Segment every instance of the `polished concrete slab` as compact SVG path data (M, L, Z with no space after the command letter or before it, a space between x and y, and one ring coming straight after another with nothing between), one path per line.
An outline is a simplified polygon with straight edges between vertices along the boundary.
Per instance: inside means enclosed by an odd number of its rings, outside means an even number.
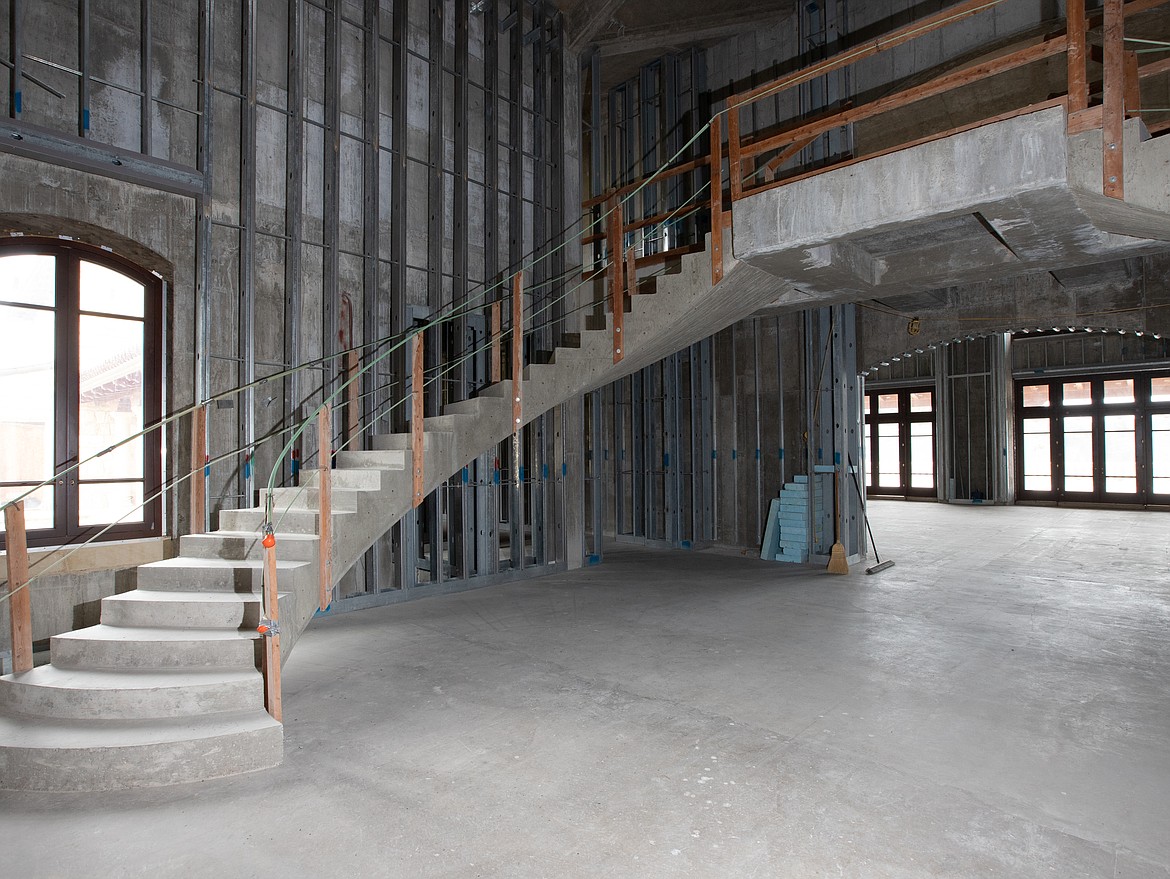
M1162 513L884 503L872 504L879 547L897 566L878 575L837 577L723 552L608 551L604 565L565 575L323 620L308 629L285 668L286 757L278 769L243 777L140 792L73 795L0 794L4 873L12 876L763 877L1170 877L1170 585L1169 516Z

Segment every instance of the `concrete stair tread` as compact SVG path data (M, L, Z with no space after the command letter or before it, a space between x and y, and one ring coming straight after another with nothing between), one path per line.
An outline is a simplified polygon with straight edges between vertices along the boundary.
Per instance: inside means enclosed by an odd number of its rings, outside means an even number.
M171 641L175 642L198 641L222 641L251 640L259 636L256 632L251 630L147 627L124 627L99 624L93 626L54 636L53 640L71 640L75 639L132 642L148 642Z
M260 600L260 593L210 592L194 592L167 591L148 589L136 589L131 591L107 597L103 601L160 602L189 603L194 602L219 603L232 603L255 602Z
M280 728L280 724L261 708L251 710L219 713L190 717L131 719L94 719L44 718L6 712L0 714L0 748L75 750L89 750L97 748L132 748L138 746L209 738L272 728Z
M140 567L187 569L227 569L248 568L262 570L264 566L264 560L234 560L218 558L205 558L177 556L172 558L149 563ZM290 569L312 563L301 561L283 559L277 558L277 570Z
M101 690L153 689L173 687L187 687L237 681L250 681L261 674L255 669L206 668L151 670L78 669L64 669L49 665L37 667L28 672L3 676L0 680L6 683L69 690L78 689Z

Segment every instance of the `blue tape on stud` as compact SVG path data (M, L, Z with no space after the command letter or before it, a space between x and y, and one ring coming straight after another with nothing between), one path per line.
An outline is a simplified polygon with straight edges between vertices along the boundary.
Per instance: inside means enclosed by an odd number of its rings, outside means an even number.
M526 471L524 467L520 467L519 472L519 478L522 483L526 477Z
M779 460L783 460L785 456L785 451L782 447L778 450L779 454Z
M567 475L567 463L562 463L562 477L563 477Z
M663 458L663 465L664 469L669 469L670 463L670 457L669 453L664 453Z
M841 454L838 452L834 452L834 465L841 465Z
M245 479L251 478L252 472L252 462L250 456L246 456L244 464L244 475Z
M17 90L14 95L15 111L19 115L22 111L22 91Z
M469 484L469 471L467 467L463 467L461 472L462 474L462 481L464 485Z
M547 464L542 466L542 479L549 479L549 468Z
M87 132L90 128L90 111L88 108L83 111L83 129Z
M733 461L737 459L737 450L733 449L731 453L731 457Z
M498 485L500 484L500 470L493 470L493 484Z
M761 457L760 450L761 449L757 448L755 450L755 460L759 461Z

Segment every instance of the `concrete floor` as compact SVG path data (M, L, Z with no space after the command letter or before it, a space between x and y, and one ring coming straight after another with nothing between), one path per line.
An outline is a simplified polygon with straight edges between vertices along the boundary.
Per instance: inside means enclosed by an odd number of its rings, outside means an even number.
M268 773L168 789L95 795L0 794L3 871L8 876L721 877L1170 877L1170 588L1167 514L1053 509L956 507L874 502L879 547L898 565L876 576L810 573L736 554L614 550L602 566L562 576L323 620L309 629L285 668L286 760Z

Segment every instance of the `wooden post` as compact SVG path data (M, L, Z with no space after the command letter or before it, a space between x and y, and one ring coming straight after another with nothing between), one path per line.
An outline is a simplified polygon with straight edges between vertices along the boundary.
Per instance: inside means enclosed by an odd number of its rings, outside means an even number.
M717 115L712 119L710 126L710 160L711 250L711 276L713 286L723 278L723 256L722 241L723 229L722 206L722 154L721 117Z
M425 472L424 445L424 330L419 330L415 335L412 370L412 414L411 418L412 438L412 446L413 490L412 507L418 507L424 499L423 493Z
M1124 93L1125 119L1140 117L1141 113L1141 96L1139 70L1139 59L1136 51L1125 51L1124 56L1124 68L1125 84Z
M357 443L360 427L360 388L361 382L357 379L360 369L360 357L357 350L351 350L346 355L346 378L349 383L346 390L346 429L345 434L348 447L352 450L361 447Z
M624 303L624 285L616 281L623 273L621 267L621 260L614 260L619 269L614 273L616 277L611 289L611 306L613 315L612 336L612 362L616 364L623 359Z
M1124 33L1124 19L1123 0L1104 0L1104 38L1103 42L1104 78L1103 109L1103 194L1118 199L1124 199L1124 171L1123 144L1125 109Z
M332 460L332 441L331 434L332 422L330 405L325 403L318 415L318 435L320 463L318 485L319 545L319 609L325 611L331 603L332 590L331 478Z
M267 533L264 538L264 599L265 621L260 624L259 630L265 642L264 664L265 704L266 709L274 719L280 722L282 718L281 677L281 658L275 539L273 534Z
M1088 90L1086 64L1086 33L1085 0L1066 0L1067 56L1068 114L1078 112L1088 109Z
M622 208L616 192L607 200L608 211L607 234L606 232L608 266L607 270L611 291L611 296L615 295L613 291L623 283L622 274L622 232L623 222L621 212Z
M517 435L522 425L522 391L521 387L524 333L523 328L523 272L517 272L513 280L512 311L512 344L511 349L512 371L512 419L513 434Z
M206 435L208 408L206 403L194 409L192 415L190 509L190 533L194 534L203 533L205 528L206 510L206 479L205 470L207 461L206 444Z
M740 153L740 117L738 104L733 103L734 97L729 100L728 117L728 150L729 162L730 190L732 205L742 197L742 159Z
M489 370L491 383L495 384L501 381L500 339L501 335L501 314L500 301L496 300L490 304L490 318L489 322L490 344L490 357Z
M16 501L5 509L7 579L8 583L10 627L12 651L13 672L17 674L29 671L33 668L31 613L31 599L28 588L29 574L24 501Z

